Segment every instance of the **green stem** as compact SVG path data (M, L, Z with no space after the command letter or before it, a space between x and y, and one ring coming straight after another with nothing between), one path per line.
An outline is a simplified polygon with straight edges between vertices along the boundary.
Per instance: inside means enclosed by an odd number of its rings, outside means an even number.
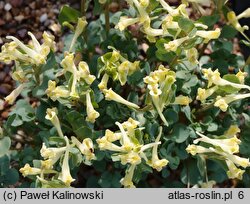
M178 56L176 55L169 65L170 68L176 64L178 60Z

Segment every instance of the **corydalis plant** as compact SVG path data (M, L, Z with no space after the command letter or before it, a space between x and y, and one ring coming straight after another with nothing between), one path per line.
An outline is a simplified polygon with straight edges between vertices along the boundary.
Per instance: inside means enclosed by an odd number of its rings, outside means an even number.
M137 165L144 161L147 164L158 171L161 171L163 167L164 167L168 164L168 160L164 159L159 159L157 149L159 144L161 144L160 139L162 132L162 128L159 129L159 133L156 138L155 142L146 144L139 140L138 136L142 134L142 128L138 128L139 122L129 118L128 121L122 123L116 122L116 124L119 128L119 132L113 132L109 130L106 130L105 134L106 135L97 140L98 145L100 150L104 150L108 151L115 152L111 157L113 161L119 161L123 165L128 165L126 172L125 177L120 180L121 184L125 187L135 187L133 183L133 176ZM150 148L152 152L149 159L146 153ZM120 145L114 143L118 141Z

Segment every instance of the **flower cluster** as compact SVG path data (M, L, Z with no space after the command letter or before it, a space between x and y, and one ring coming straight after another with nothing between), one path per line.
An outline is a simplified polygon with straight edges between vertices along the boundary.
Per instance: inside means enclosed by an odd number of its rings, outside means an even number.
M229 178L233 178L242 179L242 176L245 171L238 167L246 168L250 166L250 164L249 159L243 158L236 155L239 151L239 145L241 142L241 140L237 138L236 134L239 131L233 126L222 136L214 138L208 137L198 132L196 133L201 137L193 141L194 144L189 145L186 149L187 152L193 155L199 154L201 155L205 155L205 158L210 159L214 158L224 161L228 168L227 174ZM201 143L198 146L197 143ZM232 133L235 133L233 136Z
M215 94L217 90L224 90L223 87L230 87L230 90L236 90L236 92L232 94L230 94L223 96L219 95L217 96L215 101L214 102L214 106L219 108L223 111L225 112L228 108L228 104L238 100L250 97L250 93L240 94L238 92L239 90L244 89L250 90L250 86L244 85L244 79L246 75L247 74L240 71L235 75L231 75L236 79L237 79L239 83L234 83L220 77L220 74L218 70L212 71L210 67L209 69L203 69L202 71L204 75L204 76L208 81L208 89L198 88L197 99L198 100L200 100L203 104L206 100L206 99Z
M183 48L183 44L184 45L193 40L197 38L203 39L204 43L208 43L211 39L217 39L220 35L220 30L221 29L217 28L213 31L207 31L207 26L201 23L191 22L187 13L186 8L187 4L182 4L175 8L171 7L166 1L162 0L158 0L161 7L164 11L163 13L163 17L151 16L154 12L151 8L152 6L150 1L128 0L127 1L130 6L138 11L137 17L131 18L128 16L122 16L119 22L115 27L121 31L126 29L127 27L132 25L137 24L141 25L141 31L146 35L147 39L151 42L156 42L157 37L169 37L173 39L166 43L164 45L166 52L176 52L178 48ZM197 64L197 60L198 54L196 48L187 48L185 50L188 60L192 63ZM187 19L192 25L190 31L184 30L188 33L183 33L179 23L179 19ZM161 22L159 27L156 28L152 26L152 22L156 19ZM195 0L190 2L196 2Z
M92 123L99 117L99 112L95 111L91 100L91 91L90 85L92 84L96 77L90 73L89 67L87 63L83 61L77 62L78 66L76 64L75 53L71 52L75 43L77 39L83 31L87 24L85 18L79 18L76 26L74 35L69 48L69 52L64 52L64 58L60 63L63 69L60 74L64 74L66 79L66 74L72 74L68 81L69 82L62 85L57 86L56 81L49 80L48 84L48 88L46 92L49 98L50 98L54 101L58 101L64 104L68 104L63 101L69 101L68 105L70 106L72 100L80 100L80 97L85 97L85 100L87 116L86 120ZM84 89L78 88L84 85Z
M165 118L162 112L163 112L164 107L165 107L170 104L174 104L187 105L192 101L189 97L185 96L179 96L175 97L175 92L174 83L176 79L175 78L175 72L172 71L166 68L162 65L160 65L156 71L150 73L150 75L145 77L144 81L147 85L152 102L160 117L166 126L168 126L168 123Z
M48 147L43 143L40 153L44 160L40 161L40 167L31 167L28 163L22 168L20 170L24 177L31 175L37 175L38 179L43 183L47 183L45 176L48 175L53 174L57 175L53 178L60 180L66 185L64 186L69 186L75 179L72 178L69 165L70 154L72 148L76 147L84 157L84 164L90 165L92 160L95 160L94 149L93 141L89 138L84 139L81 143L76 137L72 136L70 141L68 137L63 135L61 127L60 122L57 116L57 112L56 108L51 109L47 109L46 119L50 120L53 125L56 129L59 136L65 141L65 146L55 147ZM61 172L57 172L56 170L53 170L54 165L62 159L61 168Z
M131 188L131 187L135 187L133 183L133 177L136 166L142 162L142 159L150 166L158 171L161 171L163 167L164 167L168 164L168 160L164 159L159 159L157 150L160 143L161 145L160 139L162 132L162 128L160 128L159 133L155 140L155 142L147 144L144 144L139 141L137 137L137 133L141 131L141 128L138 128L139 122L131 118L130 117L127 121L122 123L116 122L116 124L119 128L120 132L113 132L107 129L104 136L96 140L101 151L102 150L106 150L110 151L115 152L112 156L112 161L120 161L122 165L128 165L128 169L127 169L125 177L120 181L123 186ZM151 157L149 160L146 152L148 149L152 149Z
M131 62L122 56L119 51L111 47L113 51L107 53L99 58L98 63L99 68L100 66L99 75L98 73L99 76L103 74L101 81L98 85L99 88L105 95L106 100L112 100L125 105L132 108L139 109L139 106L126 100L112 90L112 88L108 89L108 82L110 78L115 81L118 80L122 86L126 84L128 76L132 75L135 71L139 70L139 61Z

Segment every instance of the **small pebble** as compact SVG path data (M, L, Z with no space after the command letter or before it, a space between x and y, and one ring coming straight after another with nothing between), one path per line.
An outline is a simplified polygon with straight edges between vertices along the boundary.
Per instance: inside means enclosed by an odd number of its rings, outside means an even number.
M17 31L18 36L20 36L22 38L26 37L27 33L27 29L23 28Z
M46 21L48 17L47 13L46 13L41 16L40 17L40 22L42 23Z
M21 22L25 17L22 15L17 15L19 16L15 16L14 19L19 22Z
M2 118L4 119L8 118L9 113L7 112L9 111L4 111L1 115Z
M5 4L4 8L6 11L10 11L12 7L11 4L7 3L8 4Z

